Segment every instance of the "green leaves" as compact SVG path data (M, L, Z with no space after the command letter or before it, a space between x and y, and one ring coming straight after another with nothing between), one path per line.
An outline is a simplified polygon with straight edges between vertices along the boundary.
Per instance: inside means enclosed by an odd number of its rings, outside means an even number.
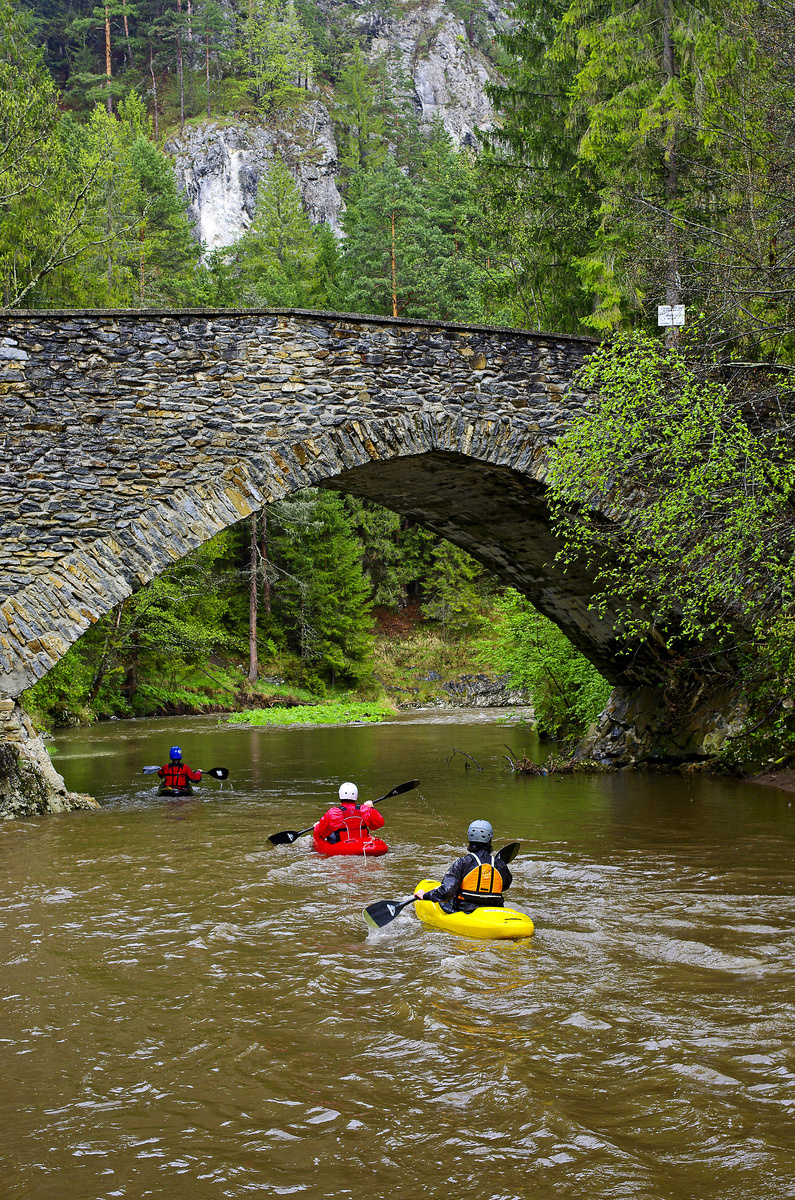
M727 385L699 372L682 354L665 350L658 342L640 336L620 338L591 357L582 373L581 384L599 398L558 443L550 459L553 517L565 544L565 559L584 557L597 572L600 590L594 604L619 612L623 634L631 639L657 634L723 647L751 637L764 642L792 601L795 576L791 555L794 521L795 456L788 438L758 416L752 397L733 394Z
M512 685L530 692L536 723L540 732L555 738L581 737L603 708L612 689L610 685L552 622L533 609L529 602L513 589L508 589L496 603L496 617L490 637L480 644L494 669L510 673Z

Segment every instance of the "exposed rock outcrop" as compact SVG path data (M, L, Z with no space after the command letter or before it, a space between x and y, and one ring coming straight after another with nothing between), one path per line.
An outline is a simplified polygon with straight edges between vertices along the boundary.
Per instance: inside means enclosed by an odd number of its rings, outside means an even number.
M96 801L88 795L68 792L63 779L55 770L42 740L35 732L24 710L11 699L0 698L0 820L99 807Z
M326 223L337 233L344 204L336 186L337 148L329 112L319 101L313 101L288 125L267 125L251 120L220 120L186 128L182 134L166 143L165 150L174 157L178 182L188 198L188 213L199 239L208 251L233 244L247 229L254 217L259 181L275 158L280 158L289 169L299 189L310 219L315 224Z
M575 758L595 760L605 765L624 767L639 764L674 766L690 762L704 762L718 755L728 739L741 731L746 713L743 698L733 693L708 692L688 708L673 710L666 702L663 688L643 687L619 687L614 690L597 722L577 748Z
M506 674L496 679L484 674L462 676L457 680L446 682L441 686L448 694L452 705L458 707L476 707L480 708L501 707L531 704L530 698L521 690L510 686L510 676Z
M275 157L283 159L298 186L311 222L326 224L339 234L344 203L335 183L339 155L328 107L317 98L296 114L266 122L250 118L225 118L194 125L166 143L165 150L174 157L178 180L188 199L190 216L198 238L208 251L235 243L254 218L259 180ZM438 114L454 141L460 145L476 145L480 134L494 125L494 111L485 91L486 83L497 76L496 68L479 47L471 29L443 0L425 0L392 13L378 12L362 0L344 6L336 0L318 0L317 7L344 23L363 40L371 61L385 56L399 59L414 87L414 103L426 129ZM490 37L509 20L499 0L488 0L479 16Z
M369 57L375 58L399 51L404 69L413 81L417 107L421 112L421 124L427 128L435 116L440 115L448 132L458 145L476 145L478 134L494 125L494 110L485 92L486 84L498 74L493 65L479 49L470 42L470 33L465 22L454 14L444 0L432 0L412 7L395 17L362 16L359 23L373 33ZM507 19L498 4L488 4L482 14L494 33Z

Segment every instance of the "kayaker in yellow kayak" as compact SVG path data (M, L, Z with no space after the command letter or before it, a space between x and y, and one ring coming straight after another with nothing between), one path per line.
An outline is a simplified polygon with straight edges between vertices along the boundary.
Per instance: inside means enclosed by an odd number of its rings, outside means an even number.
M512 885L512 874L507 865L492 850L493 827L486 820L474 820L468 828L468 852L454 861L438 887L425 891L419 888L413 893L416 899L437 902L443 911L449 913L460 912L471 913L480 907L503 907L505 891Z

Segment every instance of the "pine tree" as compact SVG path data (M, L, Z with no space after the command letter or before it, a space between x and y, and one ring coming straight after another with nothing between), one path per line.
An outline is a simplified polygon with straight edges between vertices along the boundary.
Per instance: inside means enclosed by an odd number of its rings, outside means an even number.
M235 246L234 257L242 294L250 301L280 307L306 307L309 303L314 283L317 254L317 239L304 209L299 190L286 166L280 159L273 159L259 185L255 218L250 228Z
M294 630L295 645L309 673L324 675L333 684L339 681L357 682L369 675L372 644L370 602L370 587L361 567L362 550L345 510L343 499L332 492L301 492L269 509L270 528L269 545L275 577L271 593L273 615Z
M469 207L466 196L466 170L452 153L443 170L428 186L403 173L390 155L378 171L360 172L351 180L345 217L346 239L342 247L343 263L340 287L346 306L355 311L470 321L480 316L478 267L469 254L465 228Z
M385 153L383 119L376 107L376 89L367 63L357 42L349 62L341 72L339 83L336 89L336 104L333 111L334 119L342 127L340 162L344 181L356 173L374 169L383 161Z

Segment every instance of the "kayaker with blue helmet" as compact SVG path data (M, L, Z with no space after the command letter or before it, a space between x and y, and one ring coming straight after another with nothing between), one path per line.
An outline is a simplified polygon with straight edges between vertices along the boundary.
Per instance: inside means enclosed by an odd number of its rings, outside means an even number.
M350 782L343 782L338 789L339 803L328 810L314 826L315 837L334 844L351 839L368 839L373 831L384 826L384 817L373 805L371 801L367 801L362 805L358 806L358 787Z
M472 913L479 907L502 907L504 903L503 893L512 885L512 874L506 864L492 850L493 827L486 820L475 820L468 827L468 852L454 861L439 886L429 891L418 889L415 893L416 899L438 902L443 911L448 913L459 912Z
M159 795L193 795L192 783L198 783L202 777L202 772L198 770L192 770L182 760L182 749L178 746L171 746L169 753L170 762L158 769L158 776L163 778L159 788Z

